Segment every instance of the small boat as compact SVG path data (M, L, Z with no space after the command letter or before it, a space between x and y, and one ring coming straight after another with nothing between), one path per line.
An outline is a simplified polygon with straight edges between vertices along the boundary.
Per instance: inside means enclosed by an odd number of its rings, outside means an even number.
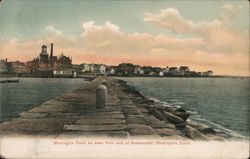
M18 80L7 80L7 83L18 83L20 81Z
M18 83L20 81L17 79L15 80L6 80L0 81L0 83Z

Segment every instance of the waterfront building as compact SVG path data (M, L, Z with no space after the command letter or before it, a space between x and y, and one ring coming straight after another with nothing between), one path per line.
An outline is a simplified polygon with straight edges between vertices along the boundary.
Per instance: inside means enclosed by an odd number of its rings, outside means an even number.
M137 74L139 74L139 69L141 68L137 67L134 69L134 73Z
M160 75L160 72L164 71L161 69L163 68L157 67L153 67L152 70L156 75Z
M144 66L141 68L143 71L144 76L145 75L149 75L152 74L153 70L154 69L150 66Z
M118 65L117 70L119 73L126 74L131 73L129 74L133 73L132 74L134 73L135 65L134 65L131 63L122 63Z
M201 72L197 72L197 76L202 76L204 74Z
M134 69L134 73L138 75L143 75L144 73L143 68L142 70L140 66L138 66Z
M26 64L26 68L30 70L30 72L36 72L38 70L39 66L39 59L37 58L35 58L31 61L27 61Z
M140 69L139 72L140 75L143 75L144 74L144 70Z
M6 60L0 60L0 73L6 73L8 71L6 63L7 62L7 58Z
M209 70L208 72L207 70L207 76L213 76L213 71Z
M179 72L177 67L170 67L167 73L168 76L178 76Z
M110 71L110 74L114 74L115 72L116 71L112 68Z
M165 75L169 70L169 67L167 66L163 69L162 70Z
M50 55L48 54L46 45L43 45L41 48L41 52L38 57L33 59L34 60L28 61L26 63L26 68L30 70L31 73L34 73L38 71L51 71L55 69L67 69L72 68L72 59L64 55L62 52L60 56L57 56L59 57L53 55L53 43L51 43L50 51Z
M72 62L71 58L66 56L62 53L61 54L58 58L57 63L58 63L60 68L70 68L72 66Z
M205 72L203 72L203 76L212 76L213 75L213 71L209 70Z
M152 71L151 73L150 71L148 75L153 76L156 74L156 73Z
M189 71L188 74L189 72L189 76L194 77L198 76L196 75L198 74L194 71Z
M106 66L106 73L109 75L113 75L117 73L117 66Z
M90 64L89 67L89 71L92 73L96 73L98 68L97 69L97 64Z
M106 69L105 65L101 64L99 65L98 63L97 68L97 72L99 73L103 73L101 74L106 73Z
M82 73L87 72L91 71L90 70L90 65L85 63L83 64L82 65L82 72L81 70Z
M53 76L56 77L76 77L77 73L73 70L75 69L56 69L58 70L53 70Z
M164 75L163 71L160 71L159 74L160 77L163 77Z
M29 70L25 67L25 63L23 62L17 61L19 60L15 61L7 62L7 60L6 60L5 64L7 71L5 71L12 74L16 74L29 73Z
M190 71L188 66L180 66L179 70L179 74L180 76L184 76Z
M83 64L72 64L72 69L76 71L75 72L79 73L77 74L83 73L81 72L83 68Z

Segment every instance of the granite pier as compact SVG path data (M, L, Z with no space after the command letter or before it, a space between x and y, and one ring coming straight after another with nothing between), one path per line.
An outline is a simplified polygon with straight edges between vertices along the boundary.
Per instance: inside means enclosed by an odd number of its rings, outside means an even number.
M169 107L163 107L153 100L145 97L139 92L126 84L126 82L121 80L103 76L97 78L75 90L68 92L20 114L20 116L0 124L0 132L2 136L18 136L22 135L58 138L94 137L98 136L103 137L126 138L136 137L149 138L157 138L179 140L217 140L221 141L225 140L225 136L218 134L212 129L203 125L191 124L186 121L190 115L184 109L173 109ZM104 79L108 82L106 83L108 95L106 109L96 109L96 89Z

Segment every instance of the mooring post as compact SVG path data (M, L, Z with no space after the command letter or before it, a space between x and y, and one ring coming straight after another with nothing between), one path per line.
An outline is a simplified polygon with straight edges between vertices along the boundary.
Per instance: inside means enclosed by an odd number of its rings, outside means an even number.
M107 97L107 88L102 81L102 84L97 87L96 92L96 109L106 109Z

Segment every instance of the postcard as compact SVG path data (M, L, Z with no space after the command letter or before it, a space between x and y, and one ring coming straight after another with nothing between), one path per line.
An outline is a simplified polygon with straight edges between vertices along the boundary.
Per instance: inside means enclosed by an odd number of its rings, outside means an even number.
M12 159L21 158L51 159L98 158L153 158L157 159L170 158L198 159L209 158L219 159L224 158L240 159L249 157L249 137L250 95L249 84L250 80L249 57L249 2L244 0L237 1L219 0L188 1L160 0L6 0L0 0L0 136L0 158Z

